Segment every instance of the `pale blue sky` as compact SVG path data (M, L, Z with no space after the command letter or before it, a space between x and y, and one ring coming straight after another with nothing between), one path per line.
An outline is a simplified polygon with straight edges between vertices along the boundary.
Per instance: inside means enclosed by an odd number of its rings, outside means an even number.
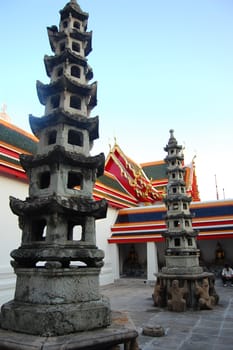
M187 163L197 154L196 165L201 200L216 199L215 174L217 179L219 198L223 199L223 187L226 198L233 197L232 173L233 131L233 0L90 0L80 0L79 4L83 10L89 13L89 22L88 29L93 31L93 51L87 58L94 71L94 80L98 80L98 106L92 111L92 116L99 115L100 121L100 139L94 144L93 153L104 152L107 156L109 143L113 144L115 136L119 145L128 156L138 162L145 162L163 159L166 155L163 149L169 139L169 129L173 128L178 141L186 147L185 157ZM1 47L0 70L0 104L6 103L8 113L11 117L13 123L29 131L28 114L42 117L44 110L37 97L35 84L37 80L48 83L43 61L43 55L51 53L46 30L46 26L59 25L59 10L63 8L67 1L63 0L11 0L0 3L0 37Z

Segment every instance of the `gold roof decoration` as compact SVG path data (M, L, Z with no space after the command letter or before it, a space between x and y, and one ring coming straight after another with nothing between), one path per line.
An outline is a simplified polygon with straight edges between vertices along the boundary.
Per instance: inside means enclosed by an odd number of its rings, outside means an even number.
M6 111L7 109L7 105L4 103L1 108L0 115L0 119L2 119L8 122L9 123L11 123L11 119L9 115L8 115Z

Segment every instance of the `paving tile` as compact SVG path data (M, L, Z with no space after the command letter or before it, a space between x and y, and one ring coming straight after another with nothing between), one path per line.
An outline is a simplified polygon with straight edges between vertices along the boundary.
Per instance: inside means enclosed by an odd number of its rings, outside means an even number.
M151 296L153 292L153 284L149 285L139 280L132 283L130 280L124 282L103 287L103 294L109 296L111 304L116 310L127 311L134 322L139 333L138 342L141 350L233 350L233 288L224 288L219 280L216 281L216 290L220 297L220 303L212 310L191 311L191 310L181 313L172 312L154 306ZM165 336L156 338L145 336L142 333L143 326L154 326L161 325L165 331Z

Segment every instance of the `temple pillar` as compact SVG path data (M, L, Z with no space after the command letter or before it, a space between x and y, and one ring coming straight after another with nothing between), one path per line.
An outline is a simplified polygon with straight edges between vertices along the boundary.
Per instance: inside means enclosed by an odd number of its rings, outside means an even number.
M119 249L118 244L109 244L110 252L112 259L112 267L114 279L115 280L120 278L120 266L119 253Z
M147 242L147 280L152 281L154 280L154 276L158 273L158 266L157 251L157 247L155 242Z

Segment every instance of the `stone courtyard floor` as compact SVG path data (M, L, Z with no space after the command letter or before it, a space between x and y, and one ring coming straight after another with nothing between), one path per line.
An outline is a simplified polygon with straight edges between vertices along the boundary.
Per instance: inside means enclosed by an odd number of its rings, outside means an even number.
M165 350L233 350L233 286L223 287L219 279L216 280L216 290L220 298L219 304L212 310L188 311L181 313L172 312L153 306L152 294L153 292L153 282L151 284L139 279L121 279L112 284L101 287L102 293L110 298L111 306L111 310L126 311L129 315L134 323L139 334L138 343L141 350L155 350L153 349ZM146 326L156 326L161 325L165 331L165 335L161 337L153 337L142 335L142 329Z

